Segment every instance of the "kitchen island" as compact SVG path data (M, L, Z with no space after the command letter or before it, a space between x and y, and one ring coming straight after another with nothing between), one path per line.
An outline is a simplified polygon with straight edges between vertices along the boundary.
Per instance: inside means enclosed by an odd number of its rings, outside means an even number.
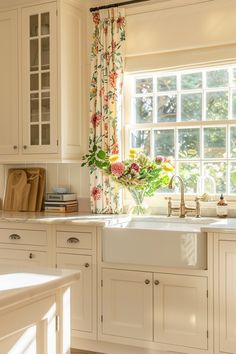
M70 288L71 284L79 279L80 275L79 271L62 270L42 268L19 268L15 266L9 267L1 267L0 272L0 353L9 354L17 354L21 353L30 354L70 354Z

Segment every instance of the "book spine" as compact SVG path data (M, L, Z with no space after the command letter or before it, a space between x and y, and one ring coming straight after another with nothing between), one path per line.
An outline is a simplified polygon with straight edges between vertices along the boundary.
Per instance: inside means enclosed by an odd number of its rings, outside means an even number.
M56 206L45 206L45 211L50 212L74 212L78 211L78 205L74 205L76 206L64 206L60 207Z
M78 202L77 201L71 202L57 202L47 201L45 202L44 203L45 207L65 207L78 206Z
M48 192L47 196L47 200L54 201L66 201L75 200L76 198L76 194L65 195L61 194L49 194Z

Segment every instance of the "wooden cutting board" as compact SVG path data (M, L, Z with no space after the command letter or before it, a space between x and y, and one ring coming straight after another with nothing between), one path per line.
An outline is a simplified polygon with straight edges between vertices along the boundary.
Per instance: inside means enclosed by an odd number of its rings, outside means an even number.
M5 194L3 209L10 211L38 211L42 210L44 194L45 194L45 177L46 179L45 169L41 168L25 168L23 169L9 169Z

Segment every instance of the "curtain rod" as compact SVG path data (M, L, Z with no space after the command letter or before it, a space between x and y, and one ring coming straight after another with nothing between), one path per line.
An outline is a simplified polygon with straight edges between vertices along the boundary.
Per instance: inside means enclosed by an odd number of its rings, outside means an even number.
M129 5L142 2L151 1L149 0L129 0L131 1L126 1L124 2L111 4L97 7L90 8L90 12L94 12L99 10L111 8L116 7L122 6Z

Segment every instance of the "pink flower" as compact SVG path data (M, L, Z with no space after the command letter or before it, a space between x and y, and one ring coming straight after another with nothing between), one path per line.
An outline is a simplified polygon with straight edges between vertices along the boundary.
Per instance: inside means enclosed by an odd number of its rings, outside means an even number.
M93 14L93 21L97 26L99 24L100 20L100 14L97 12Z
M155 159L156 161L156 163L161 163L165 161L167 159L165 157L161 155L157 155Z
M130 169L132 173L133 172L136 173L140 171L140 168L138 164L137 163L133 163L130 165Z
M111 165L111 172L114 176L119 177L121 177L123 174L125 169L125 165L121 162L116 162L112 164Z
M97 187L93 187L91 193L91 195L94 200L98 200L100 199L102 194L102 190L101 189Z
M116 86L116 82L118 75L115 71L111 71L111 73L109 75L109 80L112 87L115 88Z
M125 23L125 18L121 16L119 16L117 20L117 27L120 28L124 27Z
M98 127L102 119L102 115L97 113L94 113L91 118L91 124L92 124L94 128Z

